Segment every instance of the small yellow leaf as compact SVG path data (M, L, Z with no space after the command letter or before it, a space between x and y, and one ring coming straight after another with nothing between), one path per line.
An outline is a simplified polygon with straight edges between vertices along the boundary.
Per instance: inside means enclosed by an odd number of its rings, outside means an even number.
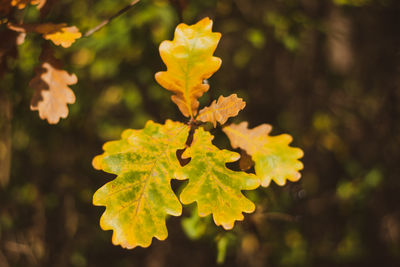
M298 148L290 147L289 144L292 140L291 136L287 134L283 134L276 136L269 136L269 132L272 130L271 125L263 124L253 129L248 129L248 122L243 122L237 125L233 124L223 128L223 130L227 135L231 142L232 148L240 148L245 150L251 156L255 163L255 170L256 174L261 180L261 184L264 188L268 186L273 179L278 185L282 186L286 183L286 179L293 182L297 181L301 178L301 174L298 171L302 169L303 165L298 159L303 156L303 151Z
M197 113L199 102L196 100L203 95L209 88L209 84L204 84L203 80L207 79L218 70L221 64L221 59L213 56L213 54L221 37L220 33L212 32L212 22L209 18L205 18L195 24L190 26L182 23L178 25L175 31L175 35L173 41L166 41L162 42L159 49L161 57L167 67L167 71L157 72L155 78L158 83L166 89L176 94L171 97L173 102L177 105L184 116L193 118Z
M9 29L19 32L34 32L42 34L43 38L47 40L51 40L55 45L60 45L66 48L70 47L74 43L76 39L79 39L82 35L77 27L73 26L67 27L67 24L63 23L57 24L50 23L36 24L21 24L17 25L17 24L8 23L7 25Z
M79 29L75 26L68 27L62 26L64 27L55 27L56 30L52 31L50 31L47 33L43 33L43 37L47 40L51 40L54 44L64 46L62 47L66 48L70 47L75 40L80 38L82 35L79 31ZM63 25L65 24L60 24Z
M205 122L212 122L215 128L218 121L222 126L228 119L228 118L236 116L240 110L244 109L246 104L240 97L239 99L235 93L227 97L219 96L218 101L214 100L210 106L206 107L199 111L199 114L196 119Z

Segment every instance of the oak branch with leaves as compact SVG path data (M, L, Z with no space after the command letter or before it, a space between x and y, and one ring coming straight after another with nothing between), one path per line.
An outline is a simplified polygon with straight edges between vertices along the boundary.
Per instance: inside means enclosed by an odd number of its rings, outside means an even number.
M234 94L227 97L221 96L209 106L198 111L199 105L198 99L210 88L202 81L211 77L220 67L222 60L213 55L222 34L212 32L212 21L207 17L193 25L178 24L173 41L163 41L160 46L160 54L168 70L156 73L155 78L160 85L173 92L172 99L184 116L189 118L189 123L175 122L167 119L164 125L149 121L142 130L129 129L124 131L120 140L104 143L104 153L95 157L93 161L94 168L118 175L115 179L101 187L93 196L93 205L107 207L100 220L100 226L105 230L113 230L112 243L127 248L133 248L137 246L147 247L151 244L153 236L162 241L167 238L166 219L168 215L178 216L182 215L182 204L197 203L199 216L203 217L212 214L215 224L228 230L233 228L235 221L243 220L243 213L252 213L255 209L255 204L243 195L242 190L254 190L260 186L267 187L272 180L282 187L287 181L297 181L301 176L299 172L304 166L298 159L304 155L301 149L288 146L293 139L288 135L270 136L271 126L264 124L252 129L248 129L248 123L234 124L222 127L233 147L245 150L255 163L255 174L231 170L226 167L226 163L233 162L241 158L238 153L216 147L212 144L213 135L204 129L200 122L224 125L229 118L237 115L245 106L245 102ZM187 184L178 197L171 187L171 179L188 180Z
M69 26L65 23L59 23L57 24L49 22L24 23L22 18L17 21L14 14L16 10L22 10L26 8L30 5L34 5L41 12L41 21L53 5L57 4L56 1L38 0L0 0L0 26L4 24L7 28L0 31L0 38L7 40L0 47L0 79L7 69L5 62L7 58L13 57L14 51L17 45L24 43L26 35L32 33L40 34L45 39L57 46L68 48L77 40L81 38L82 34L76 26ZM57 124L61 118L66 118L68 115L68 104L73 104L75 101L75 94L69 86L77 83L78 79L75 74L70 74L66 71L62 69L63 65L61 61L55 58L53 49L49 43L45 43L42 47L40 58L41 64L35 68L35 75L28 85L35 90L33 95L30 107L33 111L38 111L40 119L47 120L49 124ZM83 36L88 37L105 26L114 19L126 12L139 2L139 0L134 0L110 17L93 28L88 30Z

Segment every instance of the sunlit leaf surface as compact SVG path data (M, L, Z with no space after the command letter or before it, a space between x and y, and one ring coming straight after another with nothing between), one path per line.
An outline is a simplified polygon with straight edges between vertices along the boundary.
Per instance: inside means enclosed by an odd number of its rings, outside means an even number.
M116 179L106 184L97 191L93 198L93 204L99 206L106 206L106 210L99 221L103 230L114 230L112 240L114 245L120 245L125 248L133 248L137 246L148 247L151 243L153 237L162 240L166 239L168 234L165 221L167 214L177 216L181 214L182 208L180 203L171 188L170 182L177 170L181 168L176 155L176 150L184 147L188 134L189 128L184 124L167 120L165 126L149 121L143 130L124 130L121 140L108 142L104 146L104 153L94 158L93 165L96 169L100 169L118 175Z
M167 67L167 71L158 72L155 76L158 83L166 89L176 93L171 98L174 103L177 104L181 112L187 117L194 117L197 113L199 102L196 100L204 94L209 88L209 84L204 84L203 80L208 78L219 69L221 63L221 59L213 56L215 50L222 34L212 32L212 22L209 18L205 18L195 24L190 26L182 23L178 25L175 31L175 35L173 41L166 41L162 42L159 49L162 59Z
M203 130L203 128L198 128L194 134L193 144L184 152L183 157L191 157L191 161L182 170L177 177L179 179L189 179L189 183L182 191L180 198L183 204L189 204L197 201L199 216L206 216L212 213L215 225L221 225L226 229L232 229L236 220L243 220L243 216L242 212L250 213L255 210L255 205L242 194L241 190L253 190L259 186L259 180L255 175L242 172L233 171L227 168L225 164L237 160L240 156L238 153L226 150L221 150L212 144L213 137L210 133Z

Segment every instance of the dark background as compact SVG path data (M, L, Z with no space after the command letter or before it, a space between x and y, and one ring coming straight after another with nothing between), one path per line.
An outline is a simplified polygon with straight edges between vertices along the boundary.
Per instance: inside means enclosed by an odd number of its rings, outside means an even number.
M70 115L55 126L42 120L28 108L33 91L28 85L38 61L42 39L32 33L18 49L18 59L9 62L11 70L1 81L2 101L12 105L11 130L9 137L4 129L2 139L12 141L11 169L8 184L0 188L0 266L214 266L217 260L227 266L400 266L400 159L398 151L400 137L400 0L211 0L193 1L143 0L127 12L90 37L80 39L68 49L55 47L57 57L63 61L66 69L78 76L78 83L72 87L77 97L76 104L69 105ZM167 118L186 121L169 98L171 94L155 82L154 73L165 68L159 56L158 47L161 41L172 38L175 27L181 21L191 24L206 16L214 20L214 30L223 34L215 55L223 60L221 69L208 80L212 89L200 99L204 106L221 95L236 93L247 102L246 108L233 121L247 120L252 128L264 122L273 125L273 134L290 133L294 139L293 145L304 149L302 180L279 187L274 184L247 194L257 205L256 213L248 215L229 232L215 226L209 218L201 219L192 214L193 206L184 207L184 228L181 217L168 219L169 237L164 241L153 240L151 247L127 250L111 245L111 231L102 231L98 223L104 208L91 205L92 194L114 176L92 169L91 158L100 153L103 142L119 138L124 128L142 128L149 118L162 124ZM50 13L41 21L66 22L85 32L129 3L129 0L90 0L83 1L63 0L56 3ZM39 13L33 5L24 11L25 21L39 22ZM228 148L228 140L219 130L215 130L215 144Z

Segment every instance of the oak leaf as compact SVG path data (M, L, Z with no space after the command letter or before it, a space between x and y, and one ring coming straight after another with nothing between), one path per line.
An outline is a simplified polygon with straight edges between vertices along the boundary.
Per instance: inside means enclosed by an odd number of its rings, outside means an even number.
M236 161L240 156L238 153L226 150L221 150L212 144L213 136L202 128L198 128L195 132L191 146L183 153L182 157L185 158L191 157L191 161L178 172L177 179L189 179L189 182L180 195L180 199L183 204L189 204L193 202L197 202L199 215L203 217L212 214L216 225L221 225L226 229L232 229L236 220L243 220L243 216L242 212L250 213L255 210L255 205L242 194L241 190L251 190L256 189L259 185L259 179L253 174L248 174L244 172L238 172L228 169L225 164L229 162Z
M196 119L205 122L212 122L215 128L218 121L221 125L225 124L228 119L237 115L240 110L244 109L246 104L240 97L239 99L235 93L227 97L221 96L218 99L218 101L214 100L211 105L200 110L198 115Z
M22 33L30 32L34 32L42 34L43 38L47 40L51 40L55 45L60 45L65 48L69 47L74 43L76 39L79 39L82 35L79 30L76 26L72 26L68 27L66 23L55 24L51 23L35 24L18 24L8 23L7 25L9 29L19 32L24 32Z
M167 68L167 71L157 72L155 78L158 83L166 89L176 93L171 98L173 102L177 105L184 116L193 118L197 113L199 102L196 100L203 95L209 88L208 84L203 83L203 80L207 79L218 70L221 64L221 59L213 56L213 54L221 37L221 33L212 32L212 22L209 18L205 18L195 24L190 26L182 23L178 25L176 29L173 41L166 41L162 42L159 49L161 57Z
M122 140L107 142L103 147L104 153L94 158L93 166L106 172L117 174L117 178L100 188L93 196L93 205L107 207L100 220L100 225L103 230L114 230L112 240L114 245L120 245L125 248L133 248L137 246L148 247L151 243L153 237L162 240L166 239L168 234L165 222L167 214L175 216L181 215L182 207L171 188L170 181L180 167L176 154L177 149L183 148L190 128L184 124L167 120L165 126L149 121L143 130L125 130L122 134Z
M47 119L48 123L53 124L57 124L61 118L66 118L68 115L68 109L67 104L73 104L75 101L75 96L73 92L69 87L69 85L77 84L77 78L75 74L70 74L64 70L60 69L61 63L52 56L51 52L43 52L41 58L43 64L35 70L36 74L34 78L30 81L29 86L35 89L35 92L31 102L30 110L38 110L41 119Z
M298 171L302 169L303 165L298 159L303 156L303 151L298 148L290 147L289 145L292 140L291 136L287 134L283 134L276 136L270 136L269 134L272 128L271 125L263 124L253 129L248 129L248 122L243 122L237 125L232 124L223 128L223 131L227 134L233 148L240 148L245 150L252 158L255 163L255 173L261 180L261 185L267 187L273 179L278 185L283 186L286 182L286 180L293 181L298 181L302 175Z

